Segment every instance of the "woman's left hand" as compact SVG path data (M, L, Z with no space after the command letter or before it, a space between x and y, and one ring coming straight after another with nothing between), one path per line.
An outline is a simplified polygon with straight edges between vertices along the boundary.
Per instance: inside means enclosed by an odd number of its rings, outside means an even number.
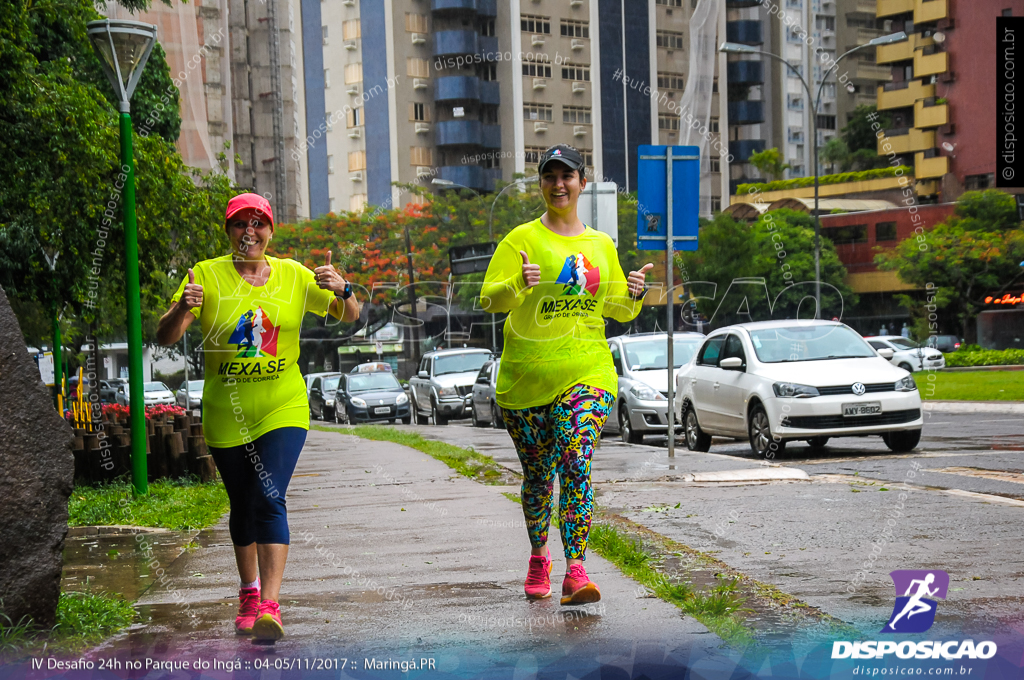
M332 251L328 251L325 264L314 269L315 279L319 288L332 291L337 294L343 292L347 283L344 278L331 264Z
M631 295L638 297L643 293L645 284L645 276L647 271L654 267L653 263L648 263L642 267L639 271L631 271L627 278L628 288Z

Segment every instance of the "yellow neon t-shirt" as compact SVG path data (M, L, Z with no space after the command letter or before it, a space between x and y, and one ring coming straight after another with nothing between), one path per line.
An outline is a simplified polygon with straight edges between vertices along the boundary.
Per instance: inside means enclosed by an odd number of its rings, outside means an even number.
M190 311L199 319L202 328L205 374L203 397L204 432L208 445L220 448L242 445L272 430L283 427L309 428L309 413L304 379L298 366L300 329L304 314L309 311L325 317L334 294L317 286L312 272L301 264L289 259L266 257L272 271L264 287L254 287L243 279L235 269L231 255L199 262L193 268L196 283L203 286L203 305ZM178 301L188 280L186 276L171 300Z
M610 237L589 227L578 237L564 237L550 230L538 219L515 228L498 245L487 271L481 294L481 305L489 312L509 312L504 325L505 343L496 386L496 402L504 408L521 409L550 404L565 390L579 383L617 393L617 378L605 334L604 316L627 322L636 317L643 302L631 299L614 244ZM525 251L531 264L541 265L541 283L527 290L522 275L522 257L519 251Z

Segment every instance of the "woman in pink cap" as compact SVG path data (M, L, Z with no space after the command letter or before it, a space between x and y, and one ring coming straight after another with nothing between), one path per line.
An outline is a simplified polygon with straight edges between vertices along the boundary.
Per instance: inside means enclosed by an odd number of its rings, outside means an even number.
M249 192L229 200L225 225L232 251L229 255L197 263L188 272L172 299L173 304L158 323L157 340L163 346L175 345L192 322L199 318L203 333L206 381L203 395L205 436L230 499L229 527L241 582L239 610L235 624L238 634L252 634L255 641L275 641L284 635L278 600L289 544L285 494L309 427L309 414L304 380L298 367L300 326L306 311L354 322L359 316L359 307L345 278L331 265L331 251L327 253L325 264L312 271L292 259L280 259L264 254L274 235L273 215L267 199Z

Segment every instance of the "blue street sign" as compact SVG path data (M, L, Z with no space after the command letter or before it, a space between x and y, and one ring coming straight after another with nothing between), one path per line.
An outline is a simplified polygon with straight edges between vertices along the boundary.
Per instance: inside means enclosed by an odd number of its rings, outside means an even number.
M666 250L668 209L667 200L668 190L667 154L671 147L673 157L672 172L672 236L675 251L695 251L698 247L699 184L700 176L699 146L681 146L641 145L638 149L638 250Z

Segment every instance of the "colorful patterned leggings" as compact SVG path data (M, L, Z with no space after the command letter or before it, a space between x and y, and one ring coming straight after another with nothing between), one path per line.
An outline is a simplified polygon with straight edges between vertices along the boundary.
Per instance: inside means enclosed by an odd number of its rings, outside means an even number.
M560 481L559 508L560 528L565 557L569 559L584 559L592 515L593 492L590 477L592 451L614 401L614 395L601 389L578 384L563 392L551 405L516 410L502 409L507 429L513 440L523 469L522 504L531 545L535 548L546 546L551 518L554 475L558 473Z

